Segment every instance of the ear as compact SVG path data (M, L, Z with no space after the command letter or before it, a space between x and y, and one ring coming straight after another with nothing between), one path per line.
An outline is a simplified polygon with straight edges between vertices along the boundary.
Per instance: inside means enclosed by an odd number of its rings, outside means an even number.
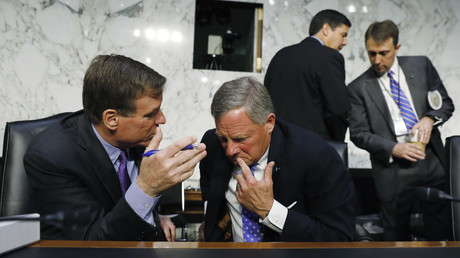
M326 24L323 24L321 31L321 34L325 37L327 37L330 33L332 30L332 29L328 23L324 23Z
M401 46L401 44L397 44L397 46L395 48L395 53L396 55L399 50Z
M102 123L108 130L113 131L117 129L118 127L119 120L119 116L118 112L114 109L108 109L104 111L102 115Z
M265 124L268 133L271 134L274 129L275 123L275 119L276 117L274 113L270 113L267 118L267 122Z

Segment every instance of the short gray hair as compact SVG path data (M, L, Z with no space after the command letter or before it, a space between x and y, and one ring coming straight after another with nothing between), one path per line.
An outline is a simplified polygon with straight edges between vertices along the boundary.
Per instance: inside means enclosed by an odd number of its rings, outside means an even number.
M231 81L225 82L214 95L211 106L211 113L215 120L217 121L229 111L237 108L245 107L248 116L252 122L262 125L267 122L267 118L270 113L274 113L274 108L268 92L264 86L253 77L243 77Z

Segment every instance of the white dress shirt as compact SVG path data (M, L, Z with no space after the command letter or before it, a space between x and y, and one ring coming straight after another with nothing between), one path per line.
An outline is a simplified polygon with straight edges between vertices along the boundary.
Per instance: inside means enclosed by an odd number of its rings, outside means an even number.
M235 166L232 172L232 176L229 182L227 191L225 195L227 202L227 204L232 222L232 226L233 242L243 242L244 240L243 236L242 221L242 205L238 202L235 194L237 181L235 178L237 174L242 173L240 166ZM268 227L281 234L286 220L288 209L284 206L275 200L268 215L264 220L260 220L259 222ZM268 160L268 153L269 147L266 151L258 162L257 161L258 165L253 167L253 172L256 179L260 181L264 176L264 170L267 164Z
M398 143L409 142L410 140L410 132L407 128L404 121L402 116L398 105L395 101L391 93L390 80L387 72L378 79L381 89L383 93L392 118L397 139ZM400 67L396 57L394 63L390 70L394 72L394 79L398 82L400 87L405 94L410 103L413 110L417 118L418 117L413 102L411 94L404 73Z

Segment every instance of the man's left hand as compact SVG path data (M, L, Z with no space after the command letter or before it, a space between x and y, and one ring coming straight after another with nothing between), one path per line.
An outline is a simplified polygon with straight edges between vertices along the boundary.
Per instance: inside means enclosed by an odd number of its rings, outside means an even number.
M176 237L176 228L174 224L168 216L161 215L159 214L160 221L161 225L161 227L168 242L174 242Z
M273 161L269 163L266 167L264 171L264 176L262 180L258 181L252 174L250 169L244 162L241 158L238 158L237 161L242 170L243 173L236 176L237 183L237 187L235 192L238 202L248 209L256 213L260 218L264 219L268 214L273 205L274 199L273 191L272 170L275 163Z
M420 121L413 126L412 131L412 132L416 132L414 131L418 129L419 135L422 135L421 139L419 139L424 145L428 144L430 140L431 134L433 127L434 121L432 118L424 116Z

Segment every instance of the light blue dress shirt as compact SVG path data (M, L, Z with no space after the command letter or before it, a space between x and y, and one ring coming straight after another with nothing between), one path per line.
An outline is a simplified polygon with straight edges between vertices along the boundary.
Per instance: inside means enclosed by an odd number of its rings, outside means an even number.
M130 179L132 183L125 193L125 198L127 202L134 211L142 218L147 222L154 225L153 212L152 214L153 209L159 201L160 196L156 197L151 197L144 193L135 182L138 175L138 168L136 165L134 160L130 156L128 151L127 162L127 168ZM104 140L99 134L93 124L92 126L93 130L97 137L100 142L104 148L114 167L115 171L118 171L119 163L118 158L121 152L121 150L111 145Z

